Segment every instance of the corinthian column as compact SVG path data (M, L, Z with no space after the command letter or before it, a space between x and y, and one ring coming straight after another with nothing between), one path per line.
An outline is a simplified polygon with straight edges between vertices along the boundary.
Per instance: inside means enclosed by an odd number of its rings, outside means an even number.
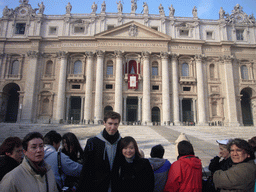
M114 106L115 111L119 113L120 115L123 114L122 111L122 80L123 80L122 73L122 63L123 55L122 51L115 51L116 59L116 64L115 81L115 108Z
M22 116L22 122L30 123L34 121L36 112L35 101L35 87L37 83L36 80L37 75L37 71L38 57L39 53L35 51L30 51L26 54L29 58L29 67L27 73L28 74L27 77L25 86L25 90L23 103Z
M60 122L60 120L64 120L65 112L65 97L66 79L67 60L67 53L63 51L62 53L61 51L57 53L57 55L60 59L61 60L60 64L59 79L58 86L57 101L56 118L55 118L57 122Z
M236 97L234 83L233 71L232 62L232 57L230 56L225 56L224 59L224 63L225 77L226 91L227 105L228 111L227 109L228 114L229 126L239 126L239 124L237 114L237 110Z
M86 65L87 63L86 70L86 85L85 96L84 113L84 118L85 124L90 124L88 123L92 122L91 112L92 110L92 96L93 78L93 61L94 53L92 52L88 52L86 53L87 57L87 60Z
M102 107L103 89L103 68L104 52L99 50L100 51L96 51L97 57L97 62L96 79L95 96L95 122L97 125L99 121L102 120L103 120L102 113Z
M163 117L163 123L167 125L170 120L170 86L169 73L168 60L169 56L167 52L161 52L160 54L162 61L162 103L163 113L162 111Z
M173 91L173 119L174 125L180 125L180 121L179 104L179 87L178 66L177 55L173 53L171 61L172 63L172 73Z
M143 62L143 92L142 109L142 124L146 124L151 123L151 114L150 97L150 67L149 63L150 53L148 52L142 52Z
M203 71L202 60L202 55L196 55L195 57L196 63L197 81L197 86L198 104L198 125L206 125L206 117L205 102L204 85Z

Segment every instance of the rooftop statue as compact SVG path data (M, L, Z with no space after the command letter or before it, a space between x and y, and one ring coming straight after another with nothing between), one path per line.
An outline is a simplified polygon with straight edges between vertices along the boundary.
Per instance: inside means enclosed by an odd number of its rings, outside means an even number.
M193 17L197 17L197 9L195 5L192 11Z
M219 19L224 19L225 13L225 12L222 7L221 7L219 11Z
M14 10L13 9L9 9L8 6L5 6L4 10L3 8L3 14L2 12L3 16L9 16L13 14L14 12Z
M19 3L24 4L28 4L29 0L20 0Z
M66 7L66 14L70 14L72 9L72 5L70 3L69 1Z
M169 6L169 15L170 17L174 17L175 9L174 10L172 3L170 8Z
M97 3L96 5L94 1L91 7L92 11L92 13L96 13L97 9Z
M164 12L164 8L161 3L158 8L159 8L159 13L160 15L164 15L165 14Z
M45 7L42 1L40 5L38 2L39 10L39 14L43 14L45 9Z
M103 3L101 5L101 12L105 12L106 10L106 4L104 0Z
M134 13L136 12L137 8L137 0L131 0L131 4L132 2L131 7L131 12Z
M122 13L123 9L123 6L120 0L117 4L118 13Z
M143 9L144 7L143 12L144 14L148 14L149 13L148 6L146 2L143 2Z

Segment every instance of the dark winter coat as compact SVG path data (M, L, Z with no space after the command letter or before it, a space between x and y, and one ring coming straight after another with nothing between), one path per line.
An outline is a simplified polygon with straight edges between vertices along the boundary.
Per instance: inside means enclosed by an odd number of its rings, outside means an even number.
M222 159L224 160L220 161L220 157L216 156L217 157L214 157L211 161L209 165L209 170L213 173L218 170L223 170L223 171L227 170L231 167L233 163L231 159L231 157L230 157L226 159Z
M101 137L102 133L101 134L88 140L84 151L84 157L83 168L80 176L79 183L78 191L85 192L107 192L111 184L112 192L117 192L117 187L118 167L119 159L120 155L119 150L116 150L114 159L112 169L110 168L110 164L107 152L107 147L119 149L120 142L121 136L115 143L111 144L105 140Z
M127 163L129 162L123 161L123 162L119 169L118 191L121 192L136 192L134 191L143 192L153 192L154 188L154 174L151 166L148 160L143 158L138 158L140 159L134 159L132 163Z
M19 163L14 159L8 156L4 155L0 156L0 182L4 176L5 175L9 172L11 171L19 165Z

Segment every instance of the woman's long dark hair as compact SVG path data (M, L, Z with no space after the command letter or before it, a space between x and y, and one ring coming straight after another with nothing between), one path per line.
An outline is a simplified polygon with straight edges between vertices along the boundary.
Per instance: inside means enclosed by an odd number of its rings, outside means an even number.
M65 133L62 138L64 141L64 138L67 144L68 150L67 152L65 148L63 148L62 152L67 155L74 161L78 161L78 160L83 158L83 151L79 142L75 134L70 132L66 133ZM73 149L70 153L70 147L73 146Z
M122 138L120 143L120 147L121 153L122 155L122 152L123 148L127 147L131 142L134 144L135 152L135 159L137 159L142 158L141 154L140 154L136 140L132 137L131 136L127 136L123 138Z

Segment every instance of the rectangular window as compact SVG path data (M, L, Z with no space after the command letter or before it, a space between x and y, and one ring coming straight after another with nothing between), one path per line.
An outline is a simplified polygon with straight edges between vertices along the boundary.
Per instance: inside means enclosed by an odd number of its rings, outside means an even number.
M150 27L153 29L157 31L158 31L158 27L152 26L154 27Z
M114 29L114 25L108 25L107 27L107 31L108 30Z
M77 26L74 28L74 32L77 33L84 33L85 29L86 28L79 26Z
M180 36L184 36L188 37L189 35L189 30L180 30Z
M17 23L16 26L15 34L25 34L25 31L26 23Z
M206 39L210 40L213 39L213 32L209 31L207 31L206 34Z
M108 65L107 68L107 75L113 75L113 66L112 65Z
M106 89L113 89L113 85L111 84L106 84Z
M153 66L152 69L152 76L158 76L158 67L157 66Z
M190 91L191 89L191 87L183 87L183 91Z
M159 90L159 85L153 85L152 88L152 90Z
M244 30L236 30L236 36L237 40L239 40L243 41L244 39L244 35L243 37Z
M72 85L72 89L80 89L80 85Z
M56 35L57 33L57 27L49 27L49 35Z

